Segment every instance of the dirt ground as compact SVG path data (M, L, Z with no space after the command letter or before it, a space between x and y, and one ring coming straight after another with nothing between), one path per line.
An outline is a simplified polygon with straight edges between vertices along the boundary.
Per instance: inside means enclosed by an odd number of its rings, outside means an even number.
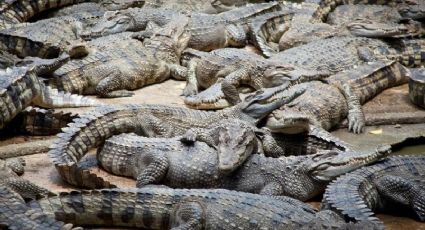
M359 149L369 149L373 148L380 143L391 143L409 136L425 135L425 112L410 104L407 95L407 85L403 85L386 91L364 106L364 110L368 119L372 119L386 117L392 118L397 117L401 121L404 119L413 119L423 120L421 124L402 125L372 126L368 126L364 134L358 135L348 133L344 127L333 132L336 135ZM140 103L163 104L177 106L184 106L183 99L180 95L185 85L185 82L169 80L161 84L154 85L135 91L136 95L129 98L103 99L99 100L103 103L112 104ZM55 192L71 190L72 188L62 182L46 153L41 153L23 157L27 161L26 171L23 177L30 180L39 185L50 189ZM409 218L378 214L378 217L382 219L388 229L416 229L425 230L425 224L413 220ZM123 187L135 187L135 180L113 176L103 171L96 166L96 160L94 156L95 151L91 151L84 161L91 170L105 177L109 180ZM16 137L11 139L0 141L0 146L14 148L13 143L21 143L40 139L40 137ZM62 110L77 113L88 111L91 108L79 108L77 109L66 109ZM314 206L319 206L319 202L309 202ZM52 139L55 137L44 137L41 139ZM421 151L425 154L425 150Z

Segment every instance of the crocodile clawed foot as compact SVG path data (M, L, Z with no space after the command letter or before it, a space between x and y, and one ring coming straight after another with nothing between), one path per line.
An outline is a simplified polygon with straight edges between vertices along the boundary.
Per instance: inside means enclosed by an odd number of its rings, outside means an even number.
M180 139L181 142L185 144L193 144L196 140L196 133L192 130L188 130Z
M354 113L355 114L349 114L347 118L348 118L349 123L348 127L349 131L355 133L355 134L359 134L362 133L364 128L365 124L364 118L362 116L358 116L358 115Z
M194 95L198 93L198 90L196 86L189 84L184 88L182 95L185 96L189 96Z

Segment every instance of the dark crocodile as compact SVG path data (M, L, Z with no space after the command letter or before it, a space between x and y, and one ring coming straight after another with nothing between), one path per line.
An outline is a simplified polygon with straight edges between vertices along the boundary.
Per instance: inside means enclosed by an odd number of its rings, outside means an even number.
M261 4L256 4L238 8L215 15L199 14L194 13L189 16L190 21L188 30L192 34L189 42L189 47L201 50L207 51L228 46L243 46L246 44L247 24L253 17L269 12L279 10L279 5L276 3L265 3ZM85 33L85 37L93 37L127 31L138 31L145 30L148 25L161 26L175 20L175 16L180 17L183 15L175 11L168 10L146 9L137 9L131 8L126 10L105 14L104 19L97 24L90 30Z
M323 207L334 210L342 215L347 219L358 221L367 220L377 222L381 222L378 218L374 216L374 212L382 210L395 210L399 213L413 213L420 221L425 221L425 199L425 182L424 178L425 174L425 156L394 156L377 162L373 165L359 169L338 178L327 187L323 200Z
M161 184L175 188L224 188L232 190L280 196L284 195L293 197L302 200L307 200L323 192L327 184L338 176L375 161L388 153L388 147L383 147L377 151L368 153L332 151L321 151L313 155L281 157L277 158L270 158L257 154L248 157L244 164L241 157L235 166L242 165L239 169L232 168L226 171L220 170L222 164L215 154L211 154L211 150L207 151L202 142L197 142L192 146L185 146L175 139L153 139L124 134L108 139L102 149L98 154L98 159L103 168L116 175L131 177L137 179L137 186L141 187L150 184ZM221 156L235 157L233 152L227 147L219 147ZM237 146L231 145L236 150L242 146L250 146L246 143L241 143ZM220 132L220 138L231 132ZM249 141L255 140L255 136L252 132ZM222 142L219 146L228 146L228 143ZM238 153L246 150L242 148Z
M181 52L185 49L189 38L184 31L186 24L183 19L175 22L179 25L173 28L174 23L170 24L166 27L159 31L151 38L143 40L143 43L135 39L132 39L129 33L112 35L90 41L87 45L89 47L94 47L87 56L81 59L72 60L53 73L53 79L49 82L56 87L67 92L82 94L95 94L101 97L115 97L130 96L134 94L127 90L135 90L151 84L162 82L172 77L181 80L186 78L186 69L179 65Z
M43 136L54 135L62 131L60 129L64 127L74 119L78 117L78 115L73 113L57 112L51 109L45 109L34 107L29 106L22 111L11 121L3 128L0 136L26 135Z
M407 69L395 61L389 61L387 62L377 62L369 64L365 64L351 70L341 72L326 79L326 83L316 81L304 83L293 86L287 91L282 93L287 97L286 93L291 94L290 91L299 93L304 92L301 96L290 103L273 112L268 117L266 125L272 132L296 133L305 132L312 132L319 136L324 135L324 139L333 137L325 131L330 129L338 124L347 116L349 121L349 130L358 133L362 131L364 124L364 117L360 106L387 88L402 84L407 82L409 73Z
M25 63L26 66L9 68L5 70L0 70L0 96L1 100L0 108L1 112L0 119L0 129L16 116L21 111L31 104L31 103L39 106L48 108L69 107L93 106L99 104L99 103L94 100L77 95L62 92L47 86L38 79L38 74L52 71L67 61L69 57L65 56L59 57L61 58L50 60L44 60L32 59L35 62Z
M147 229L261 229L267 228L272 229L359 229L363 228L372 229L382 229L382 226L364 222L356 224L343 222L340 217L329 211L317 212L309 206L297 200L285 197L279 198L219 189L214 190L194 189L140 188L142 189L111 189L64 192L54 196L47 196L30 202L29 206L37 211L41 211L50 217L79 226L118 227L133 227Z
M109 187L112 185L97 177L96 175L78 167L77 163L87 152L91 148L100 146L105 140L113 135L124 133L134 132L141 135L151 137L170 137L182 135L190 128L205 128L224 119L240 119L253 125L273 110L290 100L290 98L280 100L265 104L260 102L265 100L271 96L258 95L254 95L236 106L216 112L209 112L180 108L170 107L158 105L133 105L111 106L101 107L91 112L76 119L68 125L69 127L63 129L63 133L58 134L58 138L52 146L49 155L53 161L55 166L62 177L68 183L82 187L98 188Z

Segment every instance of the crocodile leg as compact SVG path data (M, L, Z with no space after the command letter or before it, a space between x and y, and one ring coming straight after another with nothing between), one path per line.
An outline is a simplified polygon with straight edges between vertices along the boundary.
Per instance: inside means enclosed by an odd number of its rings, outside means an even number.
M167 64L168 68L169 68L171 77L172 77L177 80L186 80L188 77L188 72L187 68L184 67L177 64Z
M347 100L348 110L348 114L347 118L349 123L349 128L348 126L349 131L351 131L358 134L362 132L365 125L365 120L364 115L362 111L360 100L357 94L353 91L352 87L348 84L344 84L341 86L337 84L335 84L340 90L346 99Z
M121 89L125 87L123 87L123 78L122 73L119 69L113 68L107 75L104 79L102 79L96 87L96 94L100 97L110 98L123 97L129 97L134 95L134 93L130 91Z
M162 120L148 112L141 111L143 112L140 112L136 115L137 119L136 118L137 125L136 123L137 129L137 134L150 137L170 137L174 136L174 131L173 127L166 125Z
M183 91L183 95L186 96L193 95L198 93L198 84L196 76L196 72L197 64L198 64L197 60L195 60L189 62L187 79L187 83L186 86Z
M241 102L237 88L243 80L248 80L250 76L247 70L243 68L240 69L235 71L227 76L226 77L221 84L222 90L224 95L226 99L230 104L234 105L240 102Z
M176 226L177 227L173 227L172 230L198 230L203 229L203 219L205 214L201 204L198 203L198 202L193 201L189 202L181 203L175 211L175 215L173 219L175 223L172 224Z
M425 192L421 186L411 180L399 176L389 175L385 175L381 177L374 181L376 187L380 195L386 198L385 199L403 206L412 208L420 221L425 221Z
M229 24L231 25L227 25L225 29L226 30L227 46L240 47L242 47L246 45L247 38L246 33L243 28L242 26L233 24Z
M169 164L167 157L163 155L162 156L157 154L151 153L147 153L140 157L142 158L135 164L139 164L138 168L142 168L143 170L137 177L137 182L136 186L140 188L146 185L159 182L163 179L167 172Z

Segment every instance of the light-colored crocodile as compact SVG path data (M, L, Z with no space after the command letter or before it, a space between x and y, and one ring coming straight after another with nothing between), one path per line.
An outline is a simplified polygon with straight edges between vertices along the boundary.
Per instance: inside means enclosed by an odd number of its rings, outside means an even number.
M115 34L90 41L86 47L94 47L85 58L72 60L53 73L53 78L50 82L58 88L67 92L82 94L95 94L101 97L115 97L130 96L134 94L128 90L133 90L141 88L147 85L161 82L173 77L180 80L185 79L187 72L185 68L179 65L181 52L185 49L190 36L185 33L185 17L181 20L177 21L158 31L153 37L144 39L143 43L136 39L131 38L131 34L127 33L121 34Z
M100 188L113 186L95 175L79 167L78 162L87 152L90 148L97 147L107 139L113 135L124 133L134 132L141 135L151 137L170 137L182 135L190 128L205 128L214 123L220 122L225 119L240 119L253 125L256 125L258 121L272 111L291 99L287 98L269 103L260 103L271 96L254 95L233 107L216 112L209 112L180 108L170 107L158 105L133 105L111 106L100 107L92 112L78 118L60 133L57 140L51 147L49 154L62 178L68 183L82 187Z

